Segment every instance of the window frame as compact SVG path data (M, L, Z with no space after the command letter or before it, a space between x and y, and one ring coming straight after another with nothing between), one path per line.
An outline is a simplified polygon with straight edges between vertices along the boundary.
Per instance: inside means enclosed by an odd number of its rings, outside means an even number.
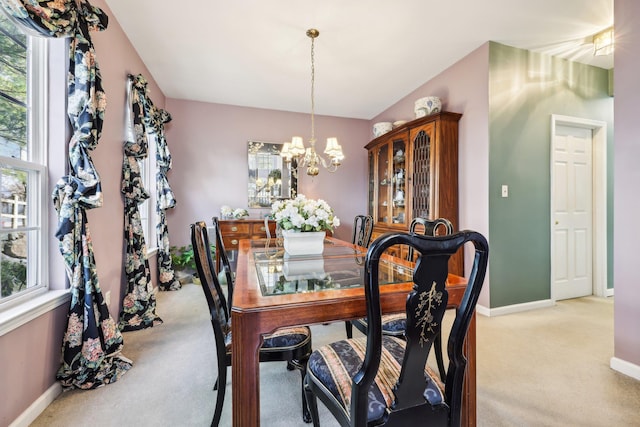
M138 161L141 174L142 183L145 189L149 194L149 198L139 205L139 210L142 227L144 231L145 243L147 250L147 259L157 252L157 248L156 227L157 219L155 207L156 205L156 172L157 164L156 160L157 142L157 135L153 132L147 134L147 157Z
M49 236L50 216L54 210L50 202L49 173L50 119L52 100L57 105L64 106L65 98L54 100L49 87L51 76L51 62L53 45L50 39L34 36L27 32L27 137L28 159L0 157L0 162L3 166L23 169L29 171L27 199L28 203L28 221L25 225L24 230L36 230L35 237L28 237L28 260L27 289L0 300L0 336L1 336L67 302L70 298L70 292L67 285L60 289L51 289L49 260L51 243L58 240ZM68 43L56 45L56 58L68 52ZM66 140L61 139L59 146L66 147ZM29 287L32 282L36 286Z

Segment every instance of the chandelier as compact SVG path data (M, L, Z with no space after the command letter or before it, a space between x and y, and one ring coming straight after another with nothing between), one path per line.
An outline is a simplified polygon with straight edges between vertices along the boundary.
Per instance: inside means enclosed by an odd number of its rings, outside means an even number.
M294 159L295 168L306 166L306 174L312 176L317 176L319 172L319 165L322 165L329 172L335 172L344 158L342 148L335 137L328 138L324 154L328 156L329 160L328 162L315 151L315 126L314 111L315 107L314 98L315 69L314 60L314 41L319 35L318 29L310 29L305 33L311 40L311 137L309 141L309 147L305 149L302 136L294 136L291 142L285 142L280 154L286 163L292 162Z

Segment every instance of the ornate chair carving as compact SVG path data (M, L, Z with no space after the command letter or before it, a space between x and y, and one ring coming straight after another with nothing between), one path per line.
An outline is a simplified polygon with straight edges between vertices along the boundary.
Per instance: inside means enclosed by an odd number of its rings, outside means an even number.
M422 234L430 236L443 235L448 235L453 233L453 225L447 218L438 218L434 220L430 220L419 217L415 217L411 222L409 228L409 233L417 233L418 228L422 228ZM407 258L410 262L414 260L414 250L410 247L408 250Z
M200 278L210 312L216 347L217 357L218 378L216 382L218 391L212 426L217 426L220 420L226 387L227 366L231 366L231 349L232 329L230 312L229 307L232 293L233 281L228 281L229 291L229 303L228 305L215 272L214 265L209 249L209 241L205 222L197 222L191 225L191 239L195 257L197 271ZM310 329L305 326L279 329L272 334L264 337L264 342L260 351L260 362L285 361L300 370L303 381L305 375L307 362L312 349ZM302 391L303 419L307 422L311 421L306 402L306 395Z
M342 426L405 426L410 425L459 426L461 421L461 408L466 359L463 353L464 342L484 280L488 259L488 244L481 234L471 231L463 231L452 235L435 237L404 233L388 233L375 240L369 248L365 262L365 295L369 325L366 337L342 340L322 347L313 352L309 360L305 382L305 390L314 425L319 426L316 397L322 401ZM386 249L395 244L409 245L419 252L413 275L414 285L407 298L405 340L382 334L382 321L378 275L379 261ZM444 383L426 364L434 339L440 334L442 321L448 303L448 292L445 286L447 278L449 258L468 241L475 245L475 256L467 287L450 331L447 349L449 362Z

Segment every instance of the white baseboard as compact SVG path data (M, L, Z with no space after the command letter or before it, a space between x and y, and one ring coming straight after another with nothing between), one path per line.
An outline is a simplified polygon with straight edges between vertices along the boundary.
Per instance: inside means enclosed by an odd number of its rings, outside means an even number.
M614 288L608 288L604 290L606 291L605 292L604 296L606 297L610 297L614 296Z
M499 307L495 308L490 308L480 305L476 305L476 312L481 315L489 317L509 314L543 308L551 307L555 304L554 300L542 300Z
M62 392L62 388L59 382L56 382L39 397L16 419L11 423L9 427L27 427L55 400Z
M610 360L610 367L615 370L623 374L631 377L637 380L640 380L640 366L618 358L612 357Z

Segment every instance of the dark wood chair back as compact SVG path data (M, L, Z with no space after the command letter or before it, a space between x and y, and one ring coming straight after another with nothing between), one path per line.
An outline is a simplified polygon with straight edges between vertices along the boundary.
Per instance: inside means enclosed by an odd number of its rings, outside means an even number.
M230 317L227 301L217 277L211 253L206 222L200 221L191 225L191 238L197 272L211 313L212 321L216 321L220 325L221 329L225 329L229 323Z
M375 240L369 248L365 262L365 290L368 324L366 351L364 362L353 380L351 399L351 411L352 425L366 425L369 389L376 376L380 363L382 337L380 293L378 280L379 262L385 250L394 245L403 244L412 247L419 253L414 270L414 287L407 297L406 310L406 348L400 375L395 388L395 400L385 425L428 424L428 420L434 420L436 425L460 426L463 383L467 359L463 356L463 345L484 280L488 261L488 243L481 234L471 231L462 231L451 235L434 237L403 233L388 233ZM447 346L449 359L445 385L445 404L433 408L424 397L426 382L423 372L434 340L440 332L443 315L447 307L448 292L445 286L448 274L448 260L466 242L471 242L475 248L474 262L468 280L468 284L451 329Z
M369 215L357 215L354 219L352 239L352 243L364 247L368 247L370 243L372 235L373 229L373 217Z
M453 233L453 225L447 218L438 218L434 220L430 220L416 216L411 222L409 228L409 233L420 234L418 230L421 230L423 235L431 236L442 235L448 235ZM410 262L414 260L414 250L410 247L407 254L407 258Z
M214 216L212 219L212 223L216 237L216 241L215 245L221 265L221 270L224 271L227 283L228 299L229 304L227 307L228 311L230 312L233 299L234 277L228 257L227 253L224 246L224 242L218 218Z

